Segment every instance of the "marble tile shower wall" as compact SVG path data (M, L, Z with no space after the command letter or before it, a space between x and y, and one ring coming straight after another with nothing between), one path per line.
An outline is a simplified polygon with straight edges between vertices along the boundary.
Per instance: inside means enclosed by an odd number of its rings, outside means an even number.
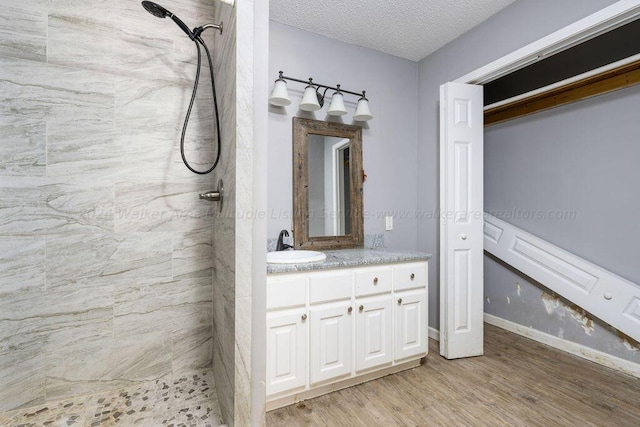
M237 233L235 212L237 205L236 177L237 171L237 160L236 138L238 131L236 116L236 73L237 67L236 54L237 26L236 11L240 5L230 8L218 2L215 7L216 21L224 22L224 33L215 40L214 68L216 72L216 80L220 99L222 143L223 149L219 167L214 171L215 178L223 180L225 189L224 214L214 216L213 257L214 282L213 291L213 364L212 369L217 390L217 395L222 417L229 425L234 425L237 416L234 411L235 397L235 380L236 360L234 351L235 347L236 315L236 249ZM241 194L247 194L244 188Z
M139 0L3 0L0 32L0 411L170 376L211 367L213 332L213 226L215 205L198 201L197 193L213 186L213 176L194 176L182 165L178 148L183 113L191 92L196 58L193 44L171 21L155 19L141 8ZM211 86L204 82L190 123L187 156L200 168L211 162L213 155ZM213 21L214 0L173 0L170 9L191 26Z

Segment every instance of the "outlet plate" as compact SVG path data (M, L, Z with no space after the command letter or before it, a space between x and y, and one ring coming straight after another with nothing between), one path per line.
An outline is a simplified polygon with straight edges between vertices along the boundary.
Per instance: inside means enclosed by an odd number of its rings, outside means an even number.
M393 216L385 216L385 230L388 231L392 231L393 229Z

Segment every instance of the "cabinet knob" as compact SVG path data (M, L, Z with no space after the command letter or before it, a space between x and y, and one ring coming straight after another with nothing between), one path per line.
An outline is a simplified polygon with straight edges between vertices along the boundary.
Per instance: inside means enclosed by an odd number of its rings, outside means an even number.
M378 281L378 278L376 277L374 277L373 282L374 285L377 285Z
M353 309L352 307L348 307L347 311L349 315L350 314L351 314Z
M410 278L412 280L416 279L415 278L415 274L413 273L411 273Z
M363 312L364 308L363 304L362 306L361 304L359 307L359 312Z
M399 298L397 302L398 302L399 305L402 304L402 298Z
M307 318L307 314L303 314L301 317L302 321L305 321Z

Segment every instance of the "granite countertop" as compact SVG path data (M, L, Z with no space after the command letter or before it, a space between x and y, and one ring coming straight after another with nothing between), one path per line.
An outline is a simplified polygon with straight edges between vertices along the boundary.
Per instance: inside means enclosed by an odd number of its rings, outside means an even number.
M267 264L267 274L309 271L344 268L367 265L420 261L424 261L430 259L433 255L419 252L390 250L382 249L345 249L341 250L321 251L327 255L326 261L311 263L289 264Z

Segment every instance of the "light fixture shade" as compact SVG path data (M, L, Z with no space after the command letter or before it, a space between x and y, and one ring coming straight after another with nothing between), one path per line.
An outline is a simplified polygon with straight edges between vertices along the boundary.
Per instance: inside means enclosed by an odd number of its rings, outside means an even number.
M292 103L289 97L287 88L286 81L282 79L276 80L268 102L275 106L286 106Z
M333 94L331 102L327 113L332 116L341 116L347 113L344 103L343 99L343 95L340 91Z
M315 87L310 85L306 87L303 98L299 106L300 110L311 112L319 110L321 107L318 101L317 93Z
M363 97L359 99L356 111L354 115L354 121L367 121L373 118L370 110L368 100Z

